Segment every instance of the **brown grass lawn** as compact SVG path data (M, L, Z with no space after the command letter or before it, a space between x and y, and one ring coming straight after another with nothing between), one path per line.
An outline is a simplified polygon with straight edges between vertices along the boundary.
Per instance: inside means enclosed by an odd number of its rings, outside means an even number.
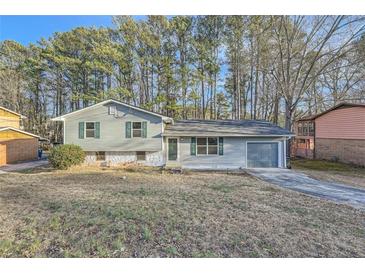
M273 186L243 174L194 173L180 174L162 174L157 171L85 170L26 174L0 174L0 257L7 257L365 257L365 212L345 205L339 205Z
M331 182L335 182L344 183L352 186L365 188L365 168L342 163L337 162L333 162L321 160L313 160L302 159L298 160L292 161L291 162L293 169L295 169L305 173L314 178L324 180Z

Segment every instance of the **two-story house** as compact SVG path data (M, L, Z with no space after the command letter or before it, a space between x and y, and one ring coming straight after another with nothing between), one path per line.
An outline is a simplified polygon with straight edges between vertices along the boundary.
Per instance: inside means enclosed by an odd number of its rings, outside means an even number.
M169 117L134 106L114 100L107 100L91 106L51 119L63 123L64 144L78 144L87 154L86 163L104 163L110 165L129 162L137 162L145 165L162 166L169 166L196 169L229 169L240 168L273 167L282 168L286 167L286 140L294 135L290 132L278 126L266 121L250 120L189 120L175 121Z
M360 104L342 103L319 114L312 116L303 118L296 121L294 126L296 135L292 148L292 154L299 157L315 159L337 160L342 162L365 166L365 104Z

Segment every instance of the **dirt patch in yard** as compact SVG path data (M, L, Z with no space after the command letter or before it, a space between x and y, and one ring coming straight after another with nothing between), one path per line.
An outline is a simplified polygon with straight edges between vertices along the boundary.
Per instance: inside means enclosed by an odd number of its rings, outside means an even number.
M268 184L246 175L210 173L164 174L155 170L143 172L93 169L85 170L28 174L4 174L0 176L0 257L7 257L365 257L365 212L346 206L313 198Z

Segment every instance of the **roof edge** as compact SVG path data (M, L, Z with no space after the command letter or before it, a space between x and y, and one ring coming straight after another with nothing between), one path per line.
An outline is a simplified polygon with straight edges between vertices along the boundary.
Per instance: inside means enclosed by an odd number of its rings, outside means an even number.
M15 131L31 136L39 139L43 139L43 138L37 135L21 130L16 128L10 127L4 127L0 129L0 131L11 130Z
M16 115L24 119L27 118L27 117L21 114L11 110L2 106L0 106L0 109L2 109L6 111Z
M166 116L165 116L161 114L157 113L144 109L140 107L135 106L113 99L108 99L106 100L105 100L87 107L77 110L68 113L60 116L55 117L50 120L55 121L63 121L64 119L65 118L77 113L87 110L94 107L99 106L106 103L112 102L127 107L147 113L155 116L160 117L164 120L168 120L173 118Z
M348 106L349 107L365 107L365 104L348 103L344 102L339 104L338 104L318 114L310 116L304 117L301 118L296 120L297 122L302 121L308 121L316 119L321 116L327 114L327 113L342 107Z

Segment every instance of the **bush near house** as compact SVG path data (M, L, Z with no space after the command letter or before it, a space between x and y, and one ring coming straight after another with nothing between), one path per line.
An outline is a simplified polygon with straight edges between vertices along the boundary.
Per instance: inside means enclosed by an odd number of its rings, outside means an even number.
M64 170L69 168L73 166L79 165L83 163L85 159L85 153L80 146L71 144L65 144L67 145L63 145L57 146L51 149L49 157L49 161L52 166L57 169L61 169Z

